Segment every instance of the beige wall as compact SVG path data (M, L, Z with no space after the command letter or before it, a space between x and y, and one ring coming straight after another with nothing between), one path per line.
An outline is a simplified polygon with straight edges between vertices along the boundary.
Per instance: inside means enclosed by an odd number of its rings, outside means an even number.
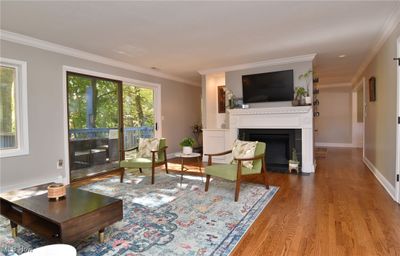
M1 41L0 53L2 57L20 60L27 62L29 136L30 154L26 156L13 157L0 159L0 190L38 184L47 181L53 181L60 175L65 175L66 170L56 170L56 160L64 158L63 124L66 117L63 116L63 93L62 69L63 65L90 70L112 75L161 84L161 96L162 107L161 114L164 118L162 122L162 136L168 139L169 153L179 151L178 144L183 137L192 136L191 125L201 122L200 108L201 88L187 85L177 82L93 62L4 41Z
M343 87L324 88L323 86L320 86L320 91L318 98L320 104L318 107L319 117L315 117L315 126L318 131L316 134L316 143L337 143L352 144L352 90L351 86Z
M205 76L206 83L205 84L205 100L206 98L205 104L206 120L206 124L205 128L210 129L221 128L225 121L225 114L218 113L218 109L217 88L219 86L225 85L225 73L218 73L216 74L212 74Z
M384 44L377 54L369 64L361 76L357 80L358 83L364 76L367 82L372 75L376 77L376 102L369 102L368 83L366 86L366 101L367 105L366 111L365 134L365 156L387 180L394 186L395 185L396 145L396 136L397 116L396 112L397 92L397 62L392 59L397 56L397 39L400 35L400 24L394 31Z

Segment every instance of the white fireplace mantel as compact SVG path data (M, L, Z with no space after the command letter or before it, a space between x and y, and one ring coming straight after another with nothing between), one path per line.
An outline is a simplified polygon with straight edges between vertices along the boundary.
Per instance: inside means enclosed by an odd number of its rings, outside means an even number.
M261 108L235 109L228 109L229 113L232 115L253 115L274 114L296 114L307 113L311 110L312 106L300 106L298 107L277 107Z
M240 109L232 109L228 110L229 114L229 126L227 140L225 144L231 146L236 138L238 138L238 130L247 128L254 129L302 129L302 171L308 173L316 171L315 170L313 148L313 112L311 106L303 106L299 107L278 107L262 108Z

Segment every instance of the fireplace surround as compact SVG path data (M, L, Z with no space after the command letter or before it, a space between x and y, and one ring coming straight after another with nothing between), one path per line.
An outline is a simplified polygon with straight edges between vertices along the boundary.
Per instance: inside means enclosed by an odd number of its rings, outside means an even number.
M258 141L265 142L267 146L266 150L265 161L266 159L267 170L272 171L288 171L288 161L292 159L292 152L295 148L297 158L300 162L300 166L301 168L302 151L301 129L239 129L238 134L238 138L242 140L251 141Z
M313 138L313 123L312 106L290 107L251 108L249 109L232 109L228 110L229 114L229 128L225 131L227 132L225 145L227 145L226 149L230 149L235 139L239 138L239 129L273 129L277 130L282 129L292 129L299 130L301 138L301 157L300 159L302 172L309 173L315 171L314 155L313 150L314 139Z

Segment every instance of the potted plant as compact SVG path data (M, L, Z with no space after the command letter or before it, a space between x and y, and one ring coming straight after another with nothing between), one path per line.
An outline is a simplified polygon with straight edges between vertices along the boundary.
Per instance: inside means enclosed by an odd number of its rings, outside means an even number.
M201 145L201 140L200 142L201 136L200 136L202 132L202 125L200 124L196 124L191 127L192 129L192 133L194 134L195 138L195 142L197 145Z
M296 87L295 90L295 101L299 102L298 103L297 105L305 105L306 101L305 103L305 97L307 94L307 92L305 88L301 87Z
M311 104L312 100L309 92L310 92L309 86L310 82L312 79L313 74L312 70L308 70L308 71L300 75L299 76L298 78L301 82L301 80L305 80L306 84L307 92L306 90L305 100L305 104Z
M225 93L227 100L228 98L228 103L227 107L231 109L235 108L235 101L236 97L235 96L231 90L227 88L225 88Z
M293 169L294 170L295 170L297 174L299 171L299 163L301 162L299 162L297 157L296 150L294 147L292 150L292 158L293 159L289 160L289 173L291 173Z
M195 140L194 139L190 137L186 137L181 141L179 145L183 148L182 149L183 154L192 154L193 150L193 146L195 142Z

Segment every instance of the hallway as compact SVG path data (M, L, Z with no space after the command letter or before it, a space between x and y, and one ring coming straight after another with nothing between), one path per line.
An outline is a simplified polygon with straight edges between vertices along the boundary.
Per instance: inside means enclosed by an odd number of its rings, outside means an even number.
M400 255L400 205L393 200L365 165L363 164L361 150L346 148L338 149L329 147L326 158L317 158L317 172L309 176L302 176L274 173L270 173L269 178L270 184L281 187L277 194L243 238L232 255Z

